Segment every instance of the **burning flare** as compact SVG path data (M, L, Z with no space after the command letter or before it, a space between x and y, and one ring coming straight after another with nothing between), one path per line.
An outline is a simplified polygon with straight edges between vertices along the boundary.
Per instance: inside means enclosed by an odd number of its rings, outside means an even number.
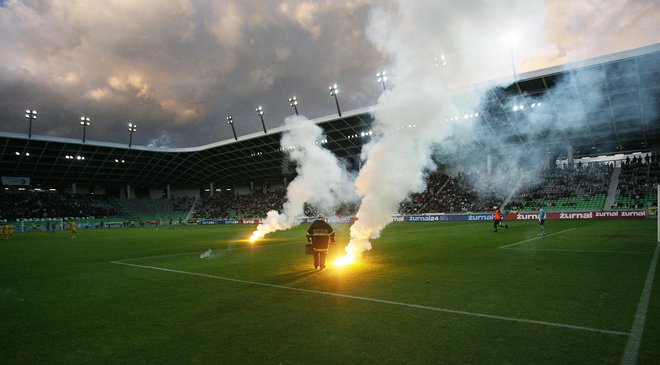
M346 255L340 258L335 261L335 265L341 267L349 265L353 263L356 257L353 253L347 253Z
M265 236L265 233L261 231L257 230L253 232L250 237L249 240L250 243L253 243L262 238Z
M280 214L276 210L272 210L267 213L267 217L260 223L258 225L255 230L248 239L250 243L253 243L260 239L264 237L269 233L280 230L283 230L291 228L293 224L293 220L288 218L287 214L284 213ZM292 203L288 201L285 204L285 211L289 205Z
M345 248L346 253L347 254L340 258L335 261L335 265L342 267L349 265L355 262L355 260L361 256L361 253L371 248L370 242L366 239L361 239L353 237Z

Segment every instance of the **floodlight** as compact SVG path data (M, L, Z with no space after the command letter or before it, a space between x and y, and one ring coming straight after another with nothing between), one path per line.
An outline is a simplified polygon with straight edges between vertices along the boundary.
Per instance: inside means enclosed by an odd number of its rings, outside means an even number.
M237 140L237 136L235 131L233 117L231 116L227 116L226 119L228 124L231 126L233 135L235 139L236 140Z
M383 90L386 90L386 86L387 76L385 71L382 71L377 73L377 82L382 84L383 88Z
M260 118L264 134L267 134L267 131L265 125L263 116L264 112L263 107L261 106L259 106L255 109Z
M137 124L132 123L128 123L128 129L130 134L129 137L129 142L128 147L130 148L132 144L132 137L133 133L137 131Z
M290 106L293 107L296 115L299 115L297 107L298 103L297 97L295 96L291 97L289 99Z
M83 134L82 141L83 145L85 143L86 135L86 127L91 125L91 121L90 117L86 116L81 116L80 121L81 126L82 124L83 130Z
M29 125L28 138L31 138L32 122L33 120L37 118L37 111L35 110L31 110L27 109L25 112L25 118L29 120Z
M341 116L341 111L339 105L337 96L339 92L337 84L332 84L334 85L329 86L329 89L330 95L334 97L336 103L337 111L340 118Z

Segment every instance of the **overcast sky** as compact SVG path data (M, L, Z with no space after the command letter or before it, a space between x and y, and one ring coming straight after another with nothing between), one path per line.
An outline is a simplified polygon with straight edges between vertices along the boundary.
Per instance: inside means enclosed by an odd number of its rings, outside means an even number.
M287 101L290 96L298 96L300 113L311 119L336 113L334 99L328 94L328 86L336 82L340 88L339 101L342 111L374 105L383 88L376 83L376 72L387 69L391 60L384 57L366 36L367 24L377 22L371 10L377 5L395 6L396 1L348 0L295 1L291 0L50 0L0 0L0 131L27 133L28 123L24 117L25 108L38 109L39 117L33 124L33 134L75 138L81 138L80 115L88 115L93 121L87 132L88 140L128 143L127 122L137 123L133 144L178 147L196 146L233 138L225 117L232 114L238 136L262 131L255 107L263 105L266 128L278 127L293 110ZM510 51L503 40L515 33L514 63L518 73L653 44L660 42L660 3L656 0L468 1L475 5L512 7L513 17L502 24L496 24L488 35L502 38L488 52L495 59L510 65ZM414 0L433 2L428 11L440 13L454 1ZM439 54L451 59L451 50L442 51L443 39L438 39ZM480 57L480 52L466 45L465 49ZM457 19L450 27L460 26L461 19Z

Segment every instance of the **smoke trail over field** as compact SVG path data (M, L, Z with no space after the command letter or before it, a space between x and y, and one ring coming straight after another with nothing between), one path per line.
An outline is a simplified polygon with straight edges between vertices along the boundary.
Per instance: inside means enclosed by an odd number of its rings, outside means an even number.
M322 128L305 118L298 116L290 116L285 121L285 126L289 129L282 135L281 146L288 154L290 159L296 163L297 176L287 185L287 196L281 213L274 210L269 211L265 220L257 226L257 230L253 233L251 240L258 239L271 232L288 229L297 224L296 217L303 215L305 202L321 211L330 213L335 211L341 203L356 200L351 178L340 161L328 150L322 147L325 138Z
M554 133L562 133L582 126L585 119L582 110L596 110L602 104L602 94L597 85L593 89L589 105L581 105L560 80L556 86L557 90L546 93L542 99L522 95L505 106L497 104L506 111L518 111L516 123L493 127L504 129L517 143L500 139L490 125L483 122L484 113L492 112L492 98L501 103L498 97L485 93L511 84L515 78L514 47L523 47L531 54L541 55L554 47L546 41L543 27L544 3L540 1L477 1L461 2L439 1L400 1L386 2L372 11L366 33L380 51L392 58L390 90L381 95L376 108L373 139L363 150L364 165L355 181L356 191L361 200L356 222L350 229L351 239L346 249L348 256L354 257L371 248L370 240L378 237L401 201L411 194L425 190L425 175L436 168L433 157L460 165L464 170L478 169L476 185L512 192L515 186L534 179L548 158L548 151L534 146L535 142ZM493 156L493 173L485 174L487 155ZM555 109L559 104L566 118L549 113L551 102ZM582 85L588 85L591 75L571 75L570 84L577 78L584 78ZM511 37L512 31L519 31L524 38Z
M431 158L433 146L444 141L449 141L463 131L471 129L475 119L462 118L465 112L473 115L479 104L479 93L469 92L459 96L446 91L454 80L465 81L455 77L457 73L472 79L473 75L465 71L477 69L491 75L496 74L497 65L491 62L475 68L474 59L464 56L465 51L471 53L487 41L478 37L488 33L484 29L497 22L492 17L498 14L488 14L486 4L469 3L473 5L445 4L437 2L401 2L380 7L372 11L370 23L367 30L370 38L381 51L393 57L392 73L392 89L380 97L375 115L375 136L370 144L366 145L363 152L364 166L356 180L356 190L362 201L357 216L358 220L351 228L351 241L346 249L349 255L356 255L371 248L369 240L378 237L384 226L388 224L399 203L410 194L423 191L425 187L425 172L433 170L435 165ZM470 49L460 50L464 41L469 41ZM446 61L453 65L451 74L447 74ZM448 51L456 55L452 60L445 57Z

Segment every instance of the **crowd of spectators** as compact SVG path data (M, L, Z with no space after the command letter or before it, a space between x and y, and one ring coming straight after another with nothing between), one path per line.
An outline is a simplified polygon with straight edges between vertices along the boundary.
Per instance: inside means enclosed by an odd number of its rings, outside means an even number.
M657 157L647 155L643 158L640 156L636 156L631 159L629 156L621 166L621 173L619 176L619 182L617 190L617 196L614 208L645 208L648 206L657 204L655 190L660 181L660 162Z
M455 175L451 176L444 175L447 181L441 191L436 192L435 196L418 213L431 213L435 212L452 213L481 212L492 210L492 207L501 203L503 199L497 194L491 190L486 190L478 188L474 181L476 177L474 172L460 172Z
M316 216L321 213L326 214L333 214L337 216L348 216L355 215L359 207L359 202L355 202L351 203L342 203L332 212L328 212L306 203L304 206L304 215L308 217L312 217Z
M476 178L475 173L469 172L459 172L454 175L449 175L442 173L436 172L428 176L426 190L421 193L415 194L401 203L399 209L399 214L412 214L435 213L439 212L446 213L458 213L491 211L493 207L500 204L503 200L501 196L491 190L485 191L476 187L474 180Z
M536 210L541 205L551 208L568 208L577 201L606 195L614 166L610 163L592 163L585 165L579 164L548 168L509 198L505 210ZM412 195L400 203L398 213L403 214L484 212L501 205L507 199L506 195L476 188L477 172L460 172L451 175L434 171L426 177L427 187L425 191ZM11 221L17 218L52 218L74 216L112 217L125 215L115 200L99 195L77 195L55 192L35 192L31 191L11 192L0 192L0 220L5 219ZM265 217L269 210L282 211L286 198L286 190L279 189L270 192L241 195L226 193L201 199L195 208L193 215L195 219L212 218L224 218L235 219ZM616 203L612 208L641 208L656 204L655 188L660 182L660 160L649 155L642 157L627 158L621 165ZM171 199L174 211L190 211L196 198L186 196ZM334 214L341 216L355 215L359 206L359 202L341 204ZM311 205L305 204L304 215L313 216L321 212Z
M172 208L174 211L185 212L189 211L194 203L195 199L194 197L188 196L182 196L180 197L176 197L172 199Z
M523 185L513 196L509 197L510 192L498 192L477 188L478 172L459 172L451 175L440 172L432 172L426 177L427 188L422 192L411 195L399 204L398 214L489 212L496 206L500 206L506 201L506 210L537 210L541 205L549 209L604 209L603 202L607 194L614 167L614 163L578 163L574 165L553 166L544 170L530 181L526 181ZM238 196L226 195L205 199L197 210L195 217L218 217L241 218L263 217L270 210L281 211L285 200L284 191L275 193ZM619 185L620 196L629 196L641 200L632 206L618 206L625 208L642 207L644 200L653 195L650 191L660 180L660 161L648 157L631 159L622 164L622 178ZM342 205L335 213L339 215L354 215L358 208L358 203ZM320 212L306 204L303 213L308 216L313 216Z
M281 211L285 200L285 193L282 189L263 194L237 195L225 193L203 199L198 203L192 216L197 219L210 218L220 218L239 219L246 218L265 217L267 212L271 210Z
M512 197L507 206L510 210L527 209L538 209L540 204L551 208L557 205L557 201L563 198L580 198L586 201L597 195L606 195L613 169L613 164L592 163L587 165L580 164L572 165L567 165L561 168L550 168L543 171L534 184L520 190ZM566 205L578 204L574 202L570 202Z
M241 219L265 217L268 211L274 210L278 212L282 212L286 198L286 192L283 190L277 190L266 193L258 193L247 195L236 195L229 193L222 194L202 199L196 207L192 218L199 219L223 218L232 219ZM334 212L330 212L322 211L310 204L305 204L303 208L303 214L312 217L320 213L337 215L338 216L348 216L353 215L357 212L358 203L341 203Z
M427 177L427 186L424 192L414 194L409 197L400 203L399 210L399 214L415 214L420 212L430 201L434 200L436 196L449 179L447 175L434 172Z
M37 218L41 219L48 218L80 217L84 216L105 217L116 216L120 214L119 208L112 199L97 195L75 195L66 193L54 192L44 192L22 191L12 192L2 191L0 194L0 219L5 219L8 221L14 221L20 218Z

